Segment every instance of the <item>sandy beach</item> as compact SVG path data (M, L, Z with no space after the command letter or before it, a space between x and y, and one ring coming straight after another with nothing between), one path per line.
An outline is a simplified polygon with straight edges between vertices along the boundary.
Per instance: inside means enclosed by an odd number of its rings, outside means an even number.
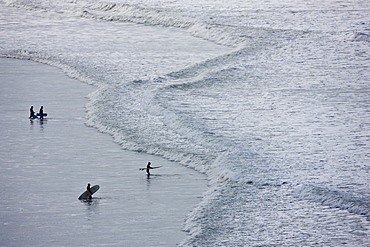
M85 110L84 105L88 102L87 95L95 90L95 88L68 77L58 68L30 61L10 59L0 59L0 97L2 118L0 132L1 186L0 205L1 203L0 245L5 246L175 246L186 238L186 233L181 230L187 215L201 200L202 195L207 189L206 177L193 170L155 156L125 151L107 135L85 125ZM87 183L101 185L92 202L84 202L76 199L85 190ZM37 112L42 104L48 116L45 120L28 120L29 109L32 104ZM164 166L152 171L153 175L149 178L138 168L145 167L149 160L155 166Z

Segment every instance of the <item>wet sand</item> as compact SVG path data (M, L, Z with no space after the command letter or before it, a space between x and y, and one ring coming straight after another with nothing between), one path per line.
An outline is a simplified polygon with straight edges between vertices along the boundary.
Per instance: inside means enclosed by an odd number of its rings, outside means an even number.
M0 121L0 152L1 168L0 183L2 190L0 197L0 246L175 246L187 236L182 230L186 216L200 201L202 194L207 188L206 177L193 170L155 156L122 150L118 144L114 143L111 137L85 125L85 105L88 101L86 96L96 88L67 77L60 69L34 62L11 59L0 59L0 111L3 117ZM77 201L78 196L85 190L87 183L97 184L101 186L91 202ZM29 109L32 104L37 112L41 104L48 116L45 120L28 120ZM145 167L149 160L153 166L164 166L160 169L152 170L153 175L149 178L138 168Z

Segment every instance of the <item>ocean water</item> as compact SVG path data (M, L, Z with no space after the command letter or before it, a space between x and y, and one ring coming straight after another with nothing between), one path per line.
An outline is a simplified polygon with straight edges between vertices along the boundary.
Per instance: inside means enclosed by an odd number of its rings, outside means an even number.
M189 246L370 246L370 147L370 68L370 1L245 1L237 0L227 1L185 0L163 1L147 0L83 1L1 0L0 57L28 59L56 66L80 81L95 85L98 89L89 97L87 124L109 134L124 149L158 155L208 175L209 187L201 201L188 216L185 223L189 235L180 245Z
M0 246L135 246L175 246L187 237L186 232L182 231L185 216L200 202L202 193L208 188L205 175L181 165L156 156L124 150L113 141L111 137L85 125L85 112L86 96L96 88L68 77L58 68L30 61L4 58L0 60L0 80L1 84L0 97L0 114L7 117L0 120L0 158L1 162L0 185L2 192L0 196ZM44 120L28 120L28 109L30 105L43 106L48 115ZM86 183L99 184L100 188L90 201L78 200L79 195L86 191ZM161 168L153 171L149 177L138 168L145 167L148 161Z

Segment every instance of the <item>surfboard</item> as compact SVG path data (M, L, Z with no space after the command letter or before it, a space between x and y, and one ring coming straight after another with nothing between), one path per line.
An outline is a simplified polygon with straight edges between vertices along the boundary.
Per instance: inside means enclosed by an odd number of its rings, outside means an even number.
M47 113L42 113L44 114L37 113L37 116L42 116L46 117L47 115Z
M154 169L162 167L163 166L159 166L155 167L151 167L150 169ZM146 168L139 168L139 170L146 170L148 168L144 167Z
M78 199L80 200L84 200L89 199L90 193L86 190L85 192L80 195ZM99 185L95 185L90 188L90 189L92 193L91 195L98 191L100 187Z
M32 115L30 118L30 119L34 119L38 117L36 115Z

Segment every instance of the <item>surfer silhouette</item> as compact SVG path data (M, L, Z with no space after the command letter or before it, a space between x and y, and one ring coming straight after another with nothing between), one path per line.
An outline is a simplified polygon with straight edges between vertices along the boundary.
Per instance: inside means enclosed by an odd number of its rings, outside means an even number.
M147 175L150 176L150 169L154 169L150 166L151 164L151 162L148 162L146 169Z
M91 186L88 182L87 189L87 191L90 193L89 198L90 199L92 199L92 195L93 193L91 191Z
M40 117L40 119L44 119L43 114L43 107L42 105L39 111Z
M30 117L28 118L33 118L33 117L35 114L33 107L34 106L31 106L30 111Z

